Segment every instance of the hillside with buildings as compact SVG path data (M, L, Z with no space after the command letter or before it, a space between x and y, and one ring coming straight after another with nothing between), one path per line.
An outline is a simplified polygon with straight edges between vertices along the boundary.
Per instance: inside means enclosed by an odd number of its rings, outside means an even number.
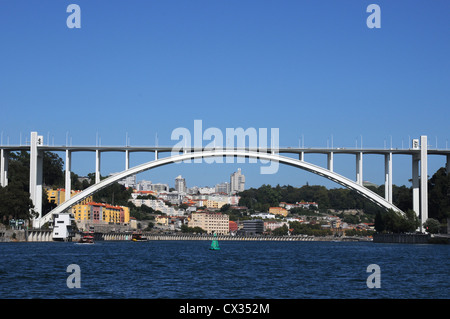
M392 224L393 215L384 213L379 207L350 190L341 188L327 189L323 186L307 185L300 187L263 185L258 188L245 189L245 175L239 170L230 174L230 180L211 186L189 186L185 178L180 175L174 176L173 187L165 183L153 183L147 180L136 181L136 176L131 176L106 188L86 198L71 209L78 230L101 227L104 231L127 230L143 230L155 232L183 232L231 234L313 234L317 236L351 234L368 234L374 231L376 222L381 229L386 229L385 224ZM11 184L0 189L0 196L10 196L3 203L13 202L15 206L14 211L5 207L0 207L3 222L22 220L24 225L32 212L26 187L27 177L23 169L27 164L27 153L13 155L10 162ZM50 153L43 156L47 166L43 199L44 214L94 183L93 174L81 178L72 172L73 180L71 194L67 195L63 187L63 179L62 160ZM441 223L445 223L448 216L448 176L441 168L429 181L430 199L430 217L435 218ZM403 210L409 213L411 202L411 188L394 186L394 203ZM365 184L376 193L383 194L383 186ZM415 222L414 214L410 214L412 226Z

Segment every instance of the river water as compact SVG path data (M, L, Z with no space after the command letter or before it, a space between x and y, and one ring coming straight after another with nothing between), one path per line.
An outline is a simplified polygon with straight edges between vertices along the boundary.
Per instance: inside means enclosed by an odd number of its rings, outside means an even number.
M89 245L53 242L31 243L0 243L0 299L26 299L30 298L59 299L99 298L104 299L164 298L173 299L332 299L374 299L385 298L408 299L448 299L450 295L450 245L379 244L371 242L269 242L221 241L219 251L209 251L209 241L155 241L141 242L119 241L104 241ZM74 276L78 276L80 287L69 288L70 283L76 283ZM377 283L379 288L368 288L368 282ZM77 265L80 271L74 272L68 265ZM368 269L370 264L379 267L377 272Z

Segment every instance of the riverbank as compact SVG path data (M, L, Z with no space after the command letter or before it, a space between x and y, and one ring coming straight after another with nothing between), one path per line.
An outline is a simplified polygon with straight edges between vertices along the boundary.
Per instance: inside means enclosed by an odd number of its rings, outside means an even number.
M317 237L309 236L300 236L302 235L294 236L241 236L223 235L219 235L215 237L211 235L198 235L170 234L166 234L162 235L158 234L145 234L146 238L151 241L154 240L180 240L178 241L195 240L195 241L202 240L210 241L216 239L220 241L315 241Z
M339 237L331 236L315 236L301 235L279 236L257 235L250 236L232 235L217 235L218 241L321 241L344 242L364 242L385 243L427 244L450 244L450 236L446 235L412 234L374 234L373 239L372 237L350 236ZM6 230L4 229L0 231L0 242L53 242L51 230ZM169 233L165 234L150 232L143 232L142 235L149 241L197 241L202 240L209 241L213 240L213 236L209 234L195 234ZM132 231L124 232L94 232L95 241L130 241L132 238ZM80 237L80 233L76 233L67 241L78 241Z
M373 241L376 243L396 243L417 244L450 244L450 236L446 235L441 235L419 234L395 234L373 234Z
M244 236L238 235L234 236L230 235L218 235L217 238L220 241L371 241L371 237L339 237L329 236L319 237L303 235L279 236L268 236L264 235ZM53 242L51 230L14 230L10 229L0 231L0 242ZM175 241L203 240L210 241L214 238L213 235L201 234L186 234L180 233L170 234L166 234L147 232L141 234L149 241L177 240ZM130 241L132 238L132 231L125 232L95 232L94 237L95 241ZM76 233L67 241L78 241L80 237L80 233Z

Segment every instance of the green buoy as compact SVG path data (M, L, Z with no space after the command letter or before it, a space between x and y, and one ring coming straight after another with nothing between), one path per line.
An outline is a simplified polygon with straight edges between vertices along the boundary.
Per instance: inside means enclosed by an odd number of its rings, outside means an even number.
M220 248L218 242L216 233L214 233L214 238L211 243L211 245L209 249L212 250L220 250Z

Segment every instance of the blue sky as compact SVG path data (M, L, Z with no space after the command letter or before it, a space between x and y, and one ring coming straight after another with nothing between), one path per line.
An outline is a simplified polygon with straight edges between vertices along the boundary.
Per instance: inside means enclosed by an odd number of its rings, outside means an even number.
M99 135L102 145L124 145L128 135L131 145L154 145L157 134L159 145L175 145L170 137L173 130L181 126L193 130L195 119L203 120L203 127L232 128L279 128L280 146L298 146L302 136L306 147L326 147L333 137L334 147L354 147L362 142L364 147L395 147L407 147L409 139L427 135L430 145L445 148L449 140L450 64L450 2L446 0L424 1L363 1L359 0L275 1L256 0L232 1L118 1L43 1L0 0L0 129L3 143L17 144L29 137L30 131L37 131L56 145L65 145L67 133L73 145L95 145ZM276 175L261 175L257 164L184 164L166 166L144 174L137 178L173 184L176 176L183 175L189 186L211 185L229 180L229 175L240 166L247 179L247 186L257 187L263 183L300 186L306 183L338 187L326 179L282 165ZM384 182L384 158L374 155L364 157L364 179L380 184ZM394 184L410 186L411 165L409 156L394 156ZM124 169L124 154L102 154L102 175ZM74 154L72 169L80 175L94 171L94 154ZM353 179L355 174L355 156L335 156L335 171ZM81 7L81 29L68 29L66 7L73 2ZM373 2L381 7L381 29L368 29L366 7ZM429 173L444 165L445 157L434 156L429 159ZM153 154L132 154L132 166L153 159ZM325 166L326 158L318 155L305 158L314 163Z

